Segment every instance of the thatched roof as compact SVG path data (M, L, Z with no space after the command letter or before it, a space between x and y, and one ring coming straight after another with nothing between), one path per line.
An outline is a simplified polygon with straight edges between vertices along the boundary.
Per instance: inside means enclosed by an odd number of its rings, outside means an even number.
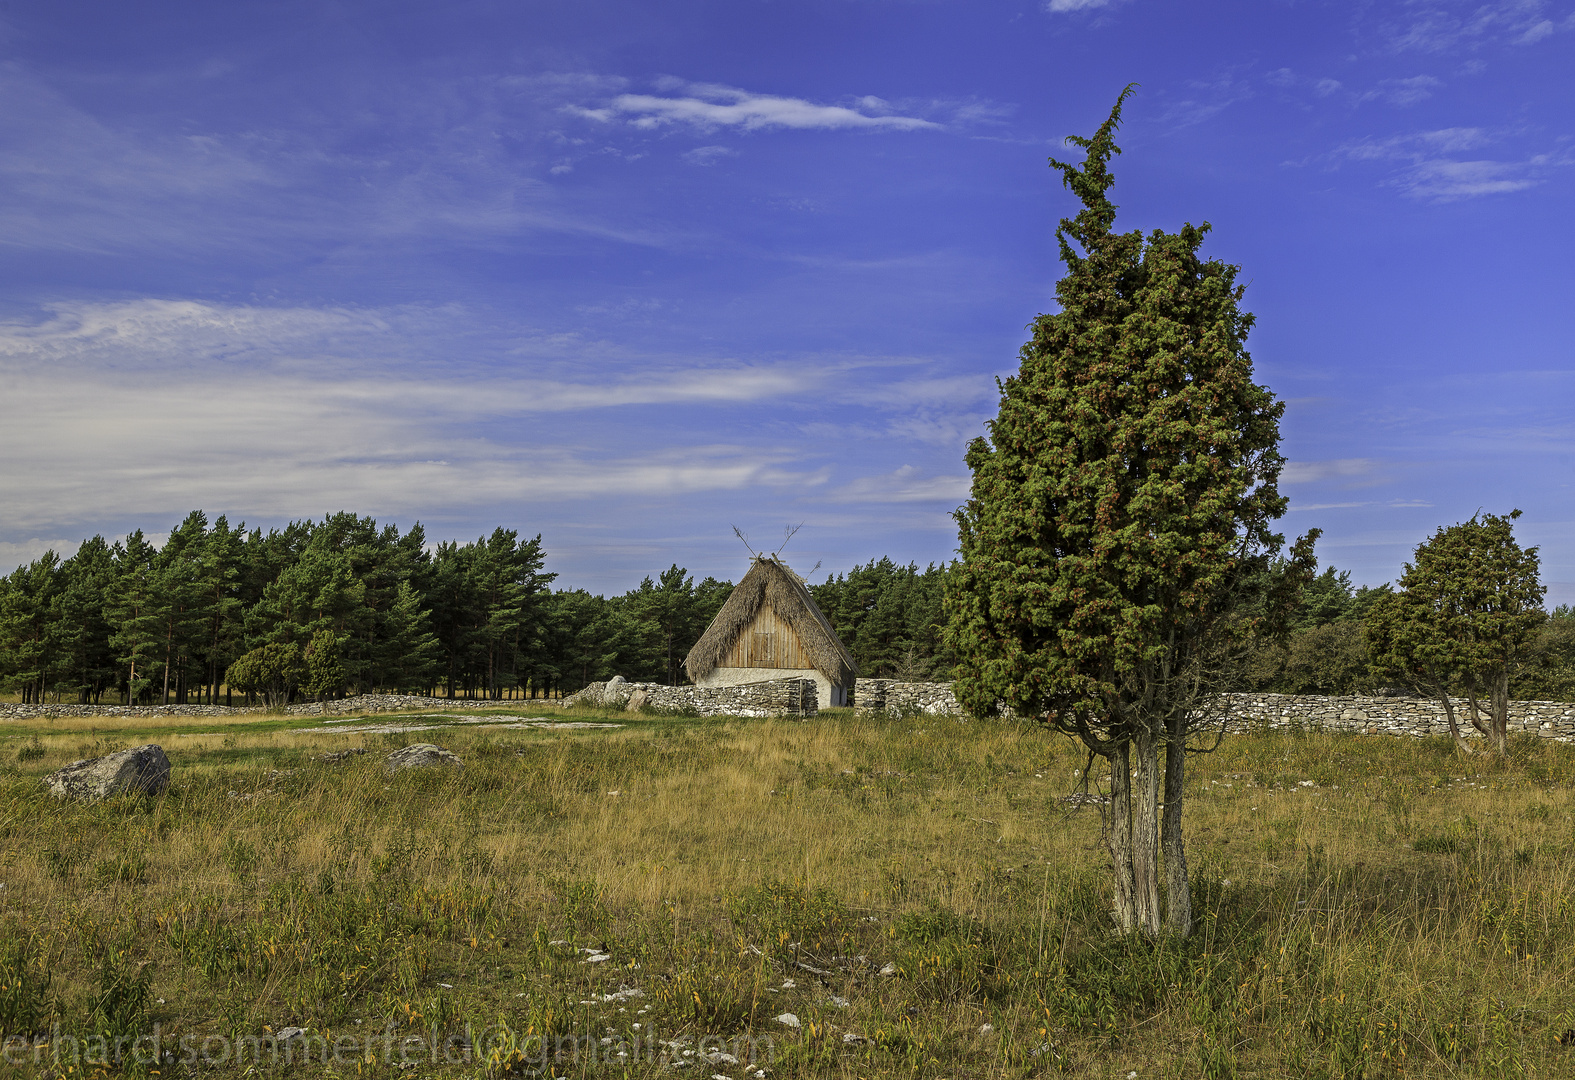
M803 580L775 556L755 556L750 568L686 658L685 668L691 681L697 682L716 667L742 632L752 623L763 604L768 606L796 632L805 654L817 669L835 685L851 687L857 672L856 663L812 598Z

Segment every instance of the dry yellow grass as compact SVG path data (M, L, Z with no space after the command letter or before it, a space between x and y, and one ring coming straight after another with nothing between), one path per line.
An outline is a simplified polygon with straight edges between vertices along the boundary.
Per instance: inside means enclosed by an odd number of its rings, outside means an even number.
M174 721L158 739L88 724L24 739L4 742L0 916L52 968L50 1019L87 1030L108 955L125 970L151 959L148 1013L167 1039L193 1032L253 1033L290 1024L325 1030L483 1028L630 1039L635 1015L673 1039L745 1033L772 1038L773 1076L1018 1076L1054 1069L1075 1076L1575 1076L1575 1051L1557 1040L1575 1025L1575 891L1570 792L1575 749L1547 744L1518 747L1515 761L1463 760L1433 741L1284 734L1234 738L1193 762L1186 815L1201 927L1192 942L1122 943L1108 937L1097 813L1066 806L1086 760L1073 744L1035 729L932 718L885 720L829 712L814 722L626 717L619 731L536 731L470 726L409 734L310 734L253 721L204 732ZM39 794L36 777L84 751L159 740L177 768L172 792L158 799L63 807ZM385 776L382 753L415 740L443 743L466 759L464 770ZM623 986L642 989L645 1006L578 1004ZM578 947L607 947L614 959L597 967L579 963ZM623 1075L630 1062L586 1062L586 1075ZM316 757L355 744L370 752L334 765ZM482 1060L422 1071L476 1074ZM798 1030L773 1023L778 1011L798 1013ZM362 1068L406 1076L384 1060ZM659 1059L634 1074L666 1074Z

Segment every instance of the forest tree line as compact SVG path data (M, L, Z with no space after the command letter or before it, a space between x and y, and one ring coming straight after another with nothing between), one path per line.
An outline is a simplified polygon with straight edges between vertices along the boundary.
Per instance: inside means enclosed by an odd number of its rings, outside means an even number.
M287 698L385 691L496 698L558 695L619 674L631 680L681 684L684 658L731 592L732 582L695 578L675 563L622 595L599 596L582 589L554 589L540 540L501 528L472 542L429 545L419 523L407 531L347 512L264 531L189 514L157 549L138 531L121 541L89 540L68 560L49 552L0 580L0 690L30 702L231 703L266 693L259 682L225 678L241 658L295 657L297 677L270 689ZM942 640L948 564L904 565L882 557L808 587L866 676L924 680L949 680L956 659ZM1369 658L1364 623L1375 601L1391 592L1390 586L1352 588L1349 574L1328 567L1304 587L1287 639L1263 643L1246 658L1234 680L1238 689L1290 693L1344 694L1382 688L1388 680ZM1561 606L1540 627L1511 681L1516 698L1575 699L1575 612Z
M429 544L419 523L406 532L348 512L265 531L193 511L156 548L140 530L118 542L95 536L65 560L51 551L0 580L0 690L28 702L234 703L238 692L247 700L386 691L495 698L560 695L619 673L632 681L683 682L683 660L732 590L732 582L695 578L675 563L624 594L604 597L579 589L554 589L541 541L502 527L470 543ZM938 647L942 567L921 571L880 560L814 587L817 597L867 672L941 678L949 664ZM283 680L229 678L261 667Z

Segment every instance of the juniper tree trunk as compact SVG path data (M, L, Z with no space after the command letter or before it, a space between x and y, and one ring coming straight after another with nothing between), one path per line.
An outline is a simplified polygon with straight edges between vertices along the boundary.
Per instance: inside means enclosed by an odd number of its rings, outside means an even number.
M1435 676L1433 678L1435 692L1444 707L1451 736L1458 751L1464 754L1471 754L1475 752L1464 739L1460 731L1452 702L1442 681Z
M1158 807L1161 778L1158 755L1160 740L1153 729L1145 725L1133 743L1135 774L1132 795L1132 868L1137 928L1150 939L1159 935L1161 923L1159 896L1159 830Z
M1184 937L1190 935L1192 928L1192 909L1190 897L1190 884L1182 833L1186 727L1186 714L1179 712L1170 719L1166 749L1164 804L1161 828L1161 841L1167 888L1166 930Z
M1470 720L1472 725L1478 732L1492 740L1491 716L1487 725L1483 723L1481 717L1481 707L1478 700L1477 687L1474 678L1466 687L1466 694L1470 712Z
M1507 755L1507 718L1509 703L1508 675L1507 667L1495 673L1491 686L1491 737L1495 750L1501 757Z
M1134 900L1131 761L1130 744L1122 741L1109 753L1108 760L1111 771L1110 800L1106 813L1107 837L1113 868L1113 914L1118 930L1123 934L1131 933L1138 925Z

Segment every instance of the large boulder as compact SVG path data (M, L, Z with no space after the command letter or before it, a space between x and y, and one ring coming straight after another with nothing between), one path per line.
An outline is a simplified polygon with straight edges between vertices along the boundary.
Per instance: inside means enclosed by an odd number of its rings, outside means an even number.
M624 708L635 688L621 675L616 675L602 687L600 694L600 705L605 708L614 709Z
M124 793L158 794L168 787L171 768L169 760L160 746L149 744L96 758L74 761L42 779L42 784L57 798L70 797L92 801Z
M566 704L578 704L613 709L624 708L635 688L622 675L616 675L606 682L593 682L567 700Z
M462 767L463 763L457 755L435 744L412 744L388 755L385 763L387 770L391 773L414 768L427 768L441 766Z

